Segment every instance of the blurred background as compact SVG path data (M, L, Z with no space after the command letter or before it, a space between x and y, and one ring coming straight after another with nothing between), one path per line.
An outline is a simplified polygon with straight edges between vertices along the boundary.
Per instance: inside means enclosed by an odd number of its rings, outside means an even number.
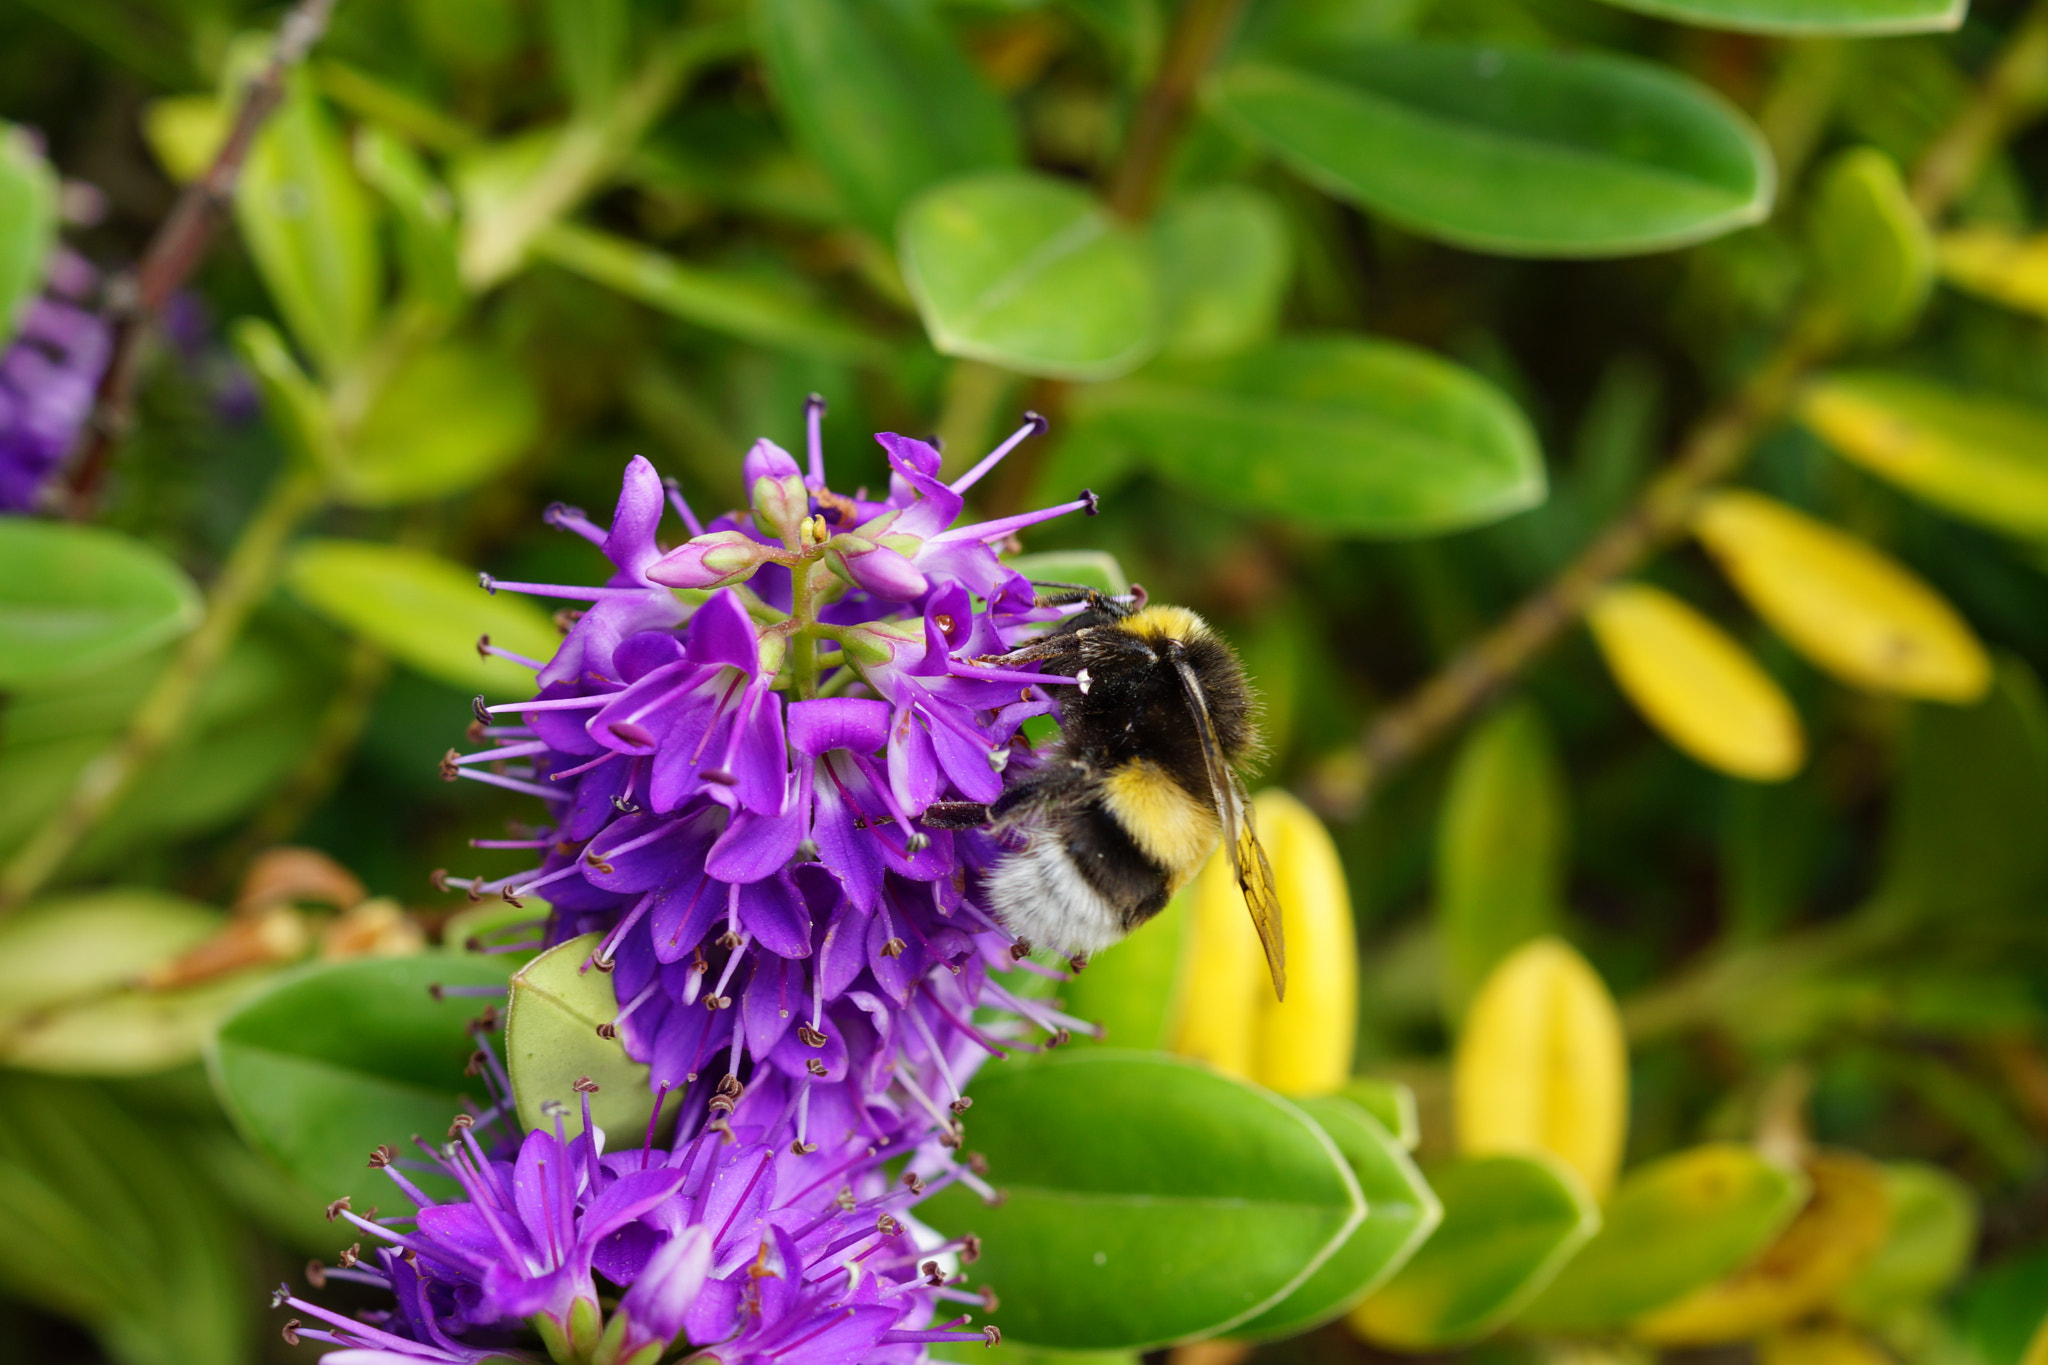
M340 0L302 62L272 61L283 6L224 0L5 0L0 6L0 320L13 328L0 386L0 1214L0 1355L18 1361L237 1362L285 1357L258 1290L333 1248L315 1198L241 1142L210 1091L200 1053L220 1013L302 958L418 951L468 904L433 888L435 869L506 871L467 843L533 817L526 797L441 776L478 696L519 698L527 675L471 642L546 656L557 628L533 601L477 592L472 577L595 583L600 556L541 517L558 500L607 516L627 457L646 454L704 516L742 503L738 458L757 436L801 450L804 395L822 394L835 487L883 483L875 430L937 435L958 473L1036 410L1051 422L974 490L984 516L1098 493L1102 512L1026 531L1022 551L1104 551L1155 597L1200 609L1239 647L1266 703L1263 785L1293 791L1335 839L1356 932L1355 1069L1410 1087L1424 1167L1456 1146L1450 1059L1476 990L1509 954L1549 935L1570 942L1616 1009L1627 1047L1624 1171L1711 1139L1755 1141L1796 1164L1828 1151L1891 1190L1890 1215L1819 1239L1858 1250L1778 1307L1707 1334L1540 1331L1492 1309L1437 1337L1361 1322L1260 1349L1273 1361L1468 1350L1481 1357L1706 1350L1793 1365L1890 1359L2018 1365L2048 1301L2048 388L2048 244L2032 237L2048 185L2048 20L2009 1L1843 0L761 0ZM225 171L234 206L197 234L173 217L192 181ZM278 96L245 155L229 139L252 88Z

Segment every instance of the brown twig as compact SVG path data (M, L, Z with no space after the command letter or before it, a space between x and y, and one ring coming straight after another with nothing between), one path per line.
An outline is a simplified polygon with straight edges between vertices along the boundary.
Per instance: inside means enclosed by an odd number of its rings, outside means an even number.
M183 191L153 236L138 267L111 283L107 310L114 334L112 357L97 390L94 407L70 460L63 498L65 514L76 520L90 516L114 452L130 431L145 342L160 311L203 260L219 222L232 201L237 182L258 131L283 98L287 76L324 33L336 0L301 0L280 24L268 64L246 88L230 132L205 173Z
M1730 398L1698 421L1685 436L1672 463L1635 505L1605 529L1573 562L1427 681L1374 718L1362 739L1363 768L1349 784L1332 784L1318 795L1327 813L1341 817L1356 814L1374 783L1454 730L1579 620L1598 593L1683 535L1701 495L1740 471L1756 442L1781 420L1814 367L1838 354L1846 338L1826 304L1803 309L1763 365ZM2048 0L2037 0L1974 98L1920 158L1910 179L1914 201L1929 222L1940 218L2005 138L2048 100Z
M1245 0L1184 0L1170 33L1159 72L1142 99L1108 196L1111 209L1129 221L1141 221L1150 215L1170 166L1170 160L1199 84L1232 36Z

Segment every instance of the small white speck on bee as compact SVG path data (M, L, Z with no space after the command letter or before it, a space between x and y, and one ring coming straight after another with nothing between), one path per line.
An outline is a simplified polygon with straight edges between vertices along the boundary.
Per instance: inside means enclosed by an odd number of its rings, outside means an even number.
M1084 668L1076 672L1075 679L1081 693L1085 695L1089 692L1092 684L1092 679L1088 669Z

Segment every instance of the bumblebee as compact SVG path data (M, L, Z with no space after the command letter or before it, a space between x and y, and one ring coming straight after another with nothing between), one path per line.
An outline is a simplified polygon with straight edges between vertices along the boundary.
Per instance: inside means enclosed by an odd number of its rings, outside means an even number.
M941 802L922 817L930 826L960 828L987 824L999 837L1005 850L984 879L992 909L1010 930L1025 940L1081 956L1110 945L1161 911L1223 841L1262 944L1277 995L1284 995L1285 959L1280 910L1270 867L1254 830L1251 806L1236 769L1258 750L1254 696L1236 654L1194 611L1146 602L1141 588L1125 599L1076 588L1039 599L1048 606L1083 601L1086 607L1053 631L1017 650L980 661L1005 667L1040 661L1044 674L1074 679L1061 693L1062 738L1042 763L1019 772L995 803Z

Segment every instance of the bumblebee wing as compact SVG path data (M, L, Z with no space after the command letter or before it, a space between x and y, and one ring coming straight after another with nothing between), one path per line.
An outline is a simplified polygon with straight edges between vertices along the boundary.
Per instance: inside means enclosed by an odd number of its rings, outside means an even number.
M1175 660L1202 748L1205 767L1232 871L1239 884L1266 957L1277 997L1285 998L1285 949L1280 908L1270 867L1256 834L1251 808L1243 788L1225 760L1208 709L1206 696L1191 666L1183 659Z

